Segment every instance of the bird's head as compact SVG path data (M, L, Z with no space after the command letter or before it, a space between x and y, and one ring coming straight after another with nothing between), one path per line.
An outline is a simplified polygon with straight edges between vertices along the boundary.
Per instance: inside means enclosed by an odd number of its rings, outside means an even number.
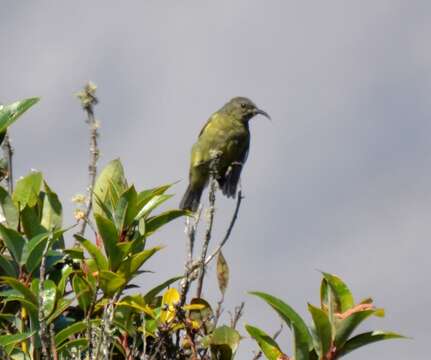
M236 119L240 120L247 123L250 119L259 114L264 116L270 119L270 116L264 111L258 108L250 99L243 97L235 97L225 104L222 110L228 113Z

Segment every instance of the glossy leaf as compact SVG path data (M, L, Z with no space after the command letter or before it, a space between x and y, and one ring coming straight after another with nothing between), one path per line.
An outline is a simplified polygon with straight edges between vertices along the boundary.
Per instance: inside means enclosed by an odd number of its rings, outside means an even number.
M77 275L76 274L73 278L72 283L73 291L75 292L78 302L78 303L82 310L83 310L85 314L90 306L93 296L93 292L91 287L87 281L86 281L81 277Z
M245 325L245 327L250 336L257 342L262 352L268 360L278 360L283 354L279 346L274 339L262 330L256 327L249 325Z
M2 238L4 243L17 264L19 264L21 260L23 249L26 243L26 241L21 234L14 230L7 228L0 223L0 234Z
M43 293L38 296L42 298L43 298L43 313L46 319L54 310L56 302L56 295L57 291L56 284L51 280L45 280L43 284L44 290L43 288Z
M8 227L13 229L16 230L18 226L19 218L19 213L10 195L4 188L0 186L0 206L7 225L8 225Z
M119 235L115 226L113 222L97 214L94 214L98 230L103 242L105 251L107 256L111 271L116 271L118 267L121 263L123 259L120 253L117 248L117 243L119 240Z
M77 322L72 324L58 332L55 336L55 343L57 347L60 345L70 337L75 335L86 330L88 325L88 321L84 320L84 321ZM89 323L94 324L98 322L93 320Z
M189 214L189 212L184 210L179 210L175 209L173 210L169 210L161 213L161 214L151 217L146 220L146 226L145 235L150 236L160 228L170 222L178 218Z
M156 195L149 200L139 211L135 218L135 220L139 220L139 219L148 217L152 211L153 210L172 197L172 195L167 195L164 194L160 195ZM147 227L148 229L148 225L147 223Z
M229 360L233 359L233 357L238 347L241 337L239 333L234 329L227 326L222 326L215 329L212 334L209 335L206 342L210 347L212 353L215 358L222 360Z
M110 271L100 271L99 276L99 285L103 292L104 292L105 296L110 297L114 295L117 292L126 284L126 280L125 278Z
M88 252L90 255L94 260L99 270L99 271L104 270L108 270L109 266L108 261L99 248L94 244L90 241L84 238L78 234L73 235L84 247Z
M391 339L401 339L406 337L396 333L378 330L369 332L357 335L346 342L344 346L337 353L339 358L363 346L376 342Z
M52 233L48 232L38 235L33 238L24 246L21 263L26 266L27 271L31 273L38 269L42 259L43 254L47 245L47 242L50 241L49 247L52 247L53 245L63 234L67 229L61 229Z
M0 335L0 347L5 348L14 347L20 343L34 335L35 331L31 332L27 332L19 333L14 334Z
M78 354L84 352L84 351L88 346L88 339L82 338L78 338L80 339L74 339L64 343L57 348L57 355L61 358L67 359L70 354L71 351L75 349Z
M24 298L32 303L32 304L37 305L38 302L35 294L27 287L21 282L17 279L10 277L5 277L7 276L3 277L0 277L0 281L6 284L12 288L18 291Z
M335 342L335 346L340 349L345 343L356 328L366 319L374 314L377 310L371 309L369 310L365 310L353 313L354 314L349 315L346 319L337 321L336 325Z
M24 208L26 206L32 207L37 204L42 183L42 172L30 172L27 176L20 179L16 182L16 186L12 198L16 206L20 209Z
M176 183L171 183L173 184L167 184L147 190L141 191L138 195L138 201L137 206L138 204L138 209L142 209L142 207L146 205L154 196L164 194L171 186L175 184Z
M119 159L116 159L109 162L103 169L96 180L93 192L95 199L93 199L94 209L94 213L100 216L104 216L104 211L99 204L102 203L106 205L110 195L110 188L118 189L122 192L126 186L126 182L124 174L124 170L122 165ZM113 204L114 206L117 204Z
M40 223L40 218L38 212L37 206L33 207L26 206L20 211L21 219L21 225L27 238L32 238L40 234L46 233L47 229L43 227Z
M4 271L7 276L14 277L18 277L18 271L16 265L12 260L1 254L0 255L0 268Z
M31 107L39 101L39 98L35 97L33 98L29 98L19 101L13 103L8 105L0 105L0 133L6 131L9 126L13 123L25 112Z
M304 321L292 308L281 300L268 294L260 292L251 292L251 294L259 297L272 307L294 332L295 350L294 348L295 356L295 360L309 360L309 350L312 344L312 338Z
M122 262L118 268L118 274L122 275L128 280L137 275L137 272L143 264L157 252L162 248L160 247L155 247L150 249L142 251L129 257L128 259Z
M43 202L42 213L41 224L46 230L50 231L54 229L60 229L62 226L62 205L58 198L57 194L51 190L46 182L44 182L44 186L45 190Z
M137 213L137 193L133 185L120 195L117 206L114 215L114 217L117 228L119 231L130 226L133 220Z
M339 304L339 309L336 311L341 313L346 311L354 306L354 301L353 296L351 292L345 283L338 277L334 275L328 273L322 272L324 278L327 282L335 296L338 306Z
M332 340L332 326L329 319L327 313L319 308L315 307L308 303L308 309L312 316L314 324L316 334L318 341L318 348L316 349L322 359L323 359L331 348Z

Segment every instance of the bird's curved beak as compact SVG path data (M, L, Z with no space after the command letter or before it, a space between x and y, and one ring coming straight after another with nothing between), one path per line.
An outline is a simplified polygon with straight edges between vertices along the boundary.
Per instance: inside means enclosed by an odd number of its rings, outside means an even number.
M270 120L271 120L271 118L268 113L263 110L257 108L255 111L255 115L259 115L258 114L262 115Z

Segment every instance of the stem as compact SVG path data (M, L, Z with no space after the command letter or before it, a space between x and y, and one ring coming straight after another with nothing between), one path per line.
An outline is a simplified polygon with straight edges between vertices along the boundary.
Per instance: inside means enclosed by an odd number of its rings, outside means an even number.
M6 133L3 142L3 146L2 144L4 154L8 164L7 177L8 190L11 195L13 192L13 164L12 160L13 156L13 149L11 145L10 140L8 133Z
M38 318L40 326L40 338L41 342L42 354L43 359L50 360L51 358L50 349L51 351L51 342L49 330L46 321L45 315L43 310L44 308L44 283L46 272L46 259L48 251L51 245L52 239L52 233L48 239L42 256L40 268L39 295L39 301Z
M215 202L216 182L215 178L211 175L210 183L209 200L208 219L208 223L207 228L205 233L205 237L202 249L200 263L200 271L198 281L196 296L198 298L200 298L202 294L203 284L204 279L206 271L205 259L207 255L209 243L211 239L212 229L214 220L215 208Z
M84 90L78 94L83 108L87 115L87 120L85 121L89 124L90 134L90 145L89 152L90 154L88 170L89 176L89 181L87 191L88 199L85 214L79 234L83 236L85 232L88 221L92 208L92 195L95 183L97 172L97 163L100 153L97 140L99 135L97 122L94 115L94 105L98 104L98 100L95 96L96 86L89 82L84 88Z
M225 235L223 239L219 245L213 253L205 259L205 265L208 265L219 253L222 249L223 247L226 243L230 236L237 219L242 200L244 198L242 194L242 190L240 188L237 195L237 198L236 207L232 218L229 226Z

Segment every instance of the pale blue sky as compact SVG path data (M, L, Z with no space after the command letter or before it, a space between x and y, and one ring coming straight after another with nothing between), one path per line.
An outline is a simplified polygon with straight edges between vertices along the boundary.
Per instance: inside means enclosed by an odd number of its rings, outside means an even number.
M247 302L244 319L273 333L278 327L277 316L262 303L246 294L248 290L263 290L285 299L306 317L306 301L318 303L319 274L316 269L337 273L348 282L357 298L373 296L377 305L387 308L387 318L371 320L370 326L398 331L414 337L414 341L395 341L374 345L352 354L348 359L424 359L431 331L427 315L431 302L430 275L431 199L431 113L431 3L427 1L285 1L230 0L208 1L51 1L23 2L3 1L0 16L1 78L0 101L7 102L30 96L41 96L43 100L12 128L17 175L23 175L31 168L41 169L66 205L66 223L72 223L70 197L85 190L87 181L88 135L82 111L73 95L89 79L98 84L100 101L95 113L101 121L101 165L119 155L125 165L129 180L140 188L182 179L174 190L177 194L170 206L176 206L185 188L190 147L208 116L234 95L248 96L272 115L273 123L258 119L251 124L252 144L242 181L246 198L225 255L231 266L231 282L227 294L226 313L242 300ZM147 288L166 276L181 274L185 239L181 220L150 240L168 246L150 265L158 274L142 276L142 285ZM234 202L218 198L215 240L221 236L234 207ZM214 284L206 292L214 305L218 297L213 268L207 280ZM238 359L249 359L254 345L245 338ZM284 349L292 349L286 337L280 338Z

